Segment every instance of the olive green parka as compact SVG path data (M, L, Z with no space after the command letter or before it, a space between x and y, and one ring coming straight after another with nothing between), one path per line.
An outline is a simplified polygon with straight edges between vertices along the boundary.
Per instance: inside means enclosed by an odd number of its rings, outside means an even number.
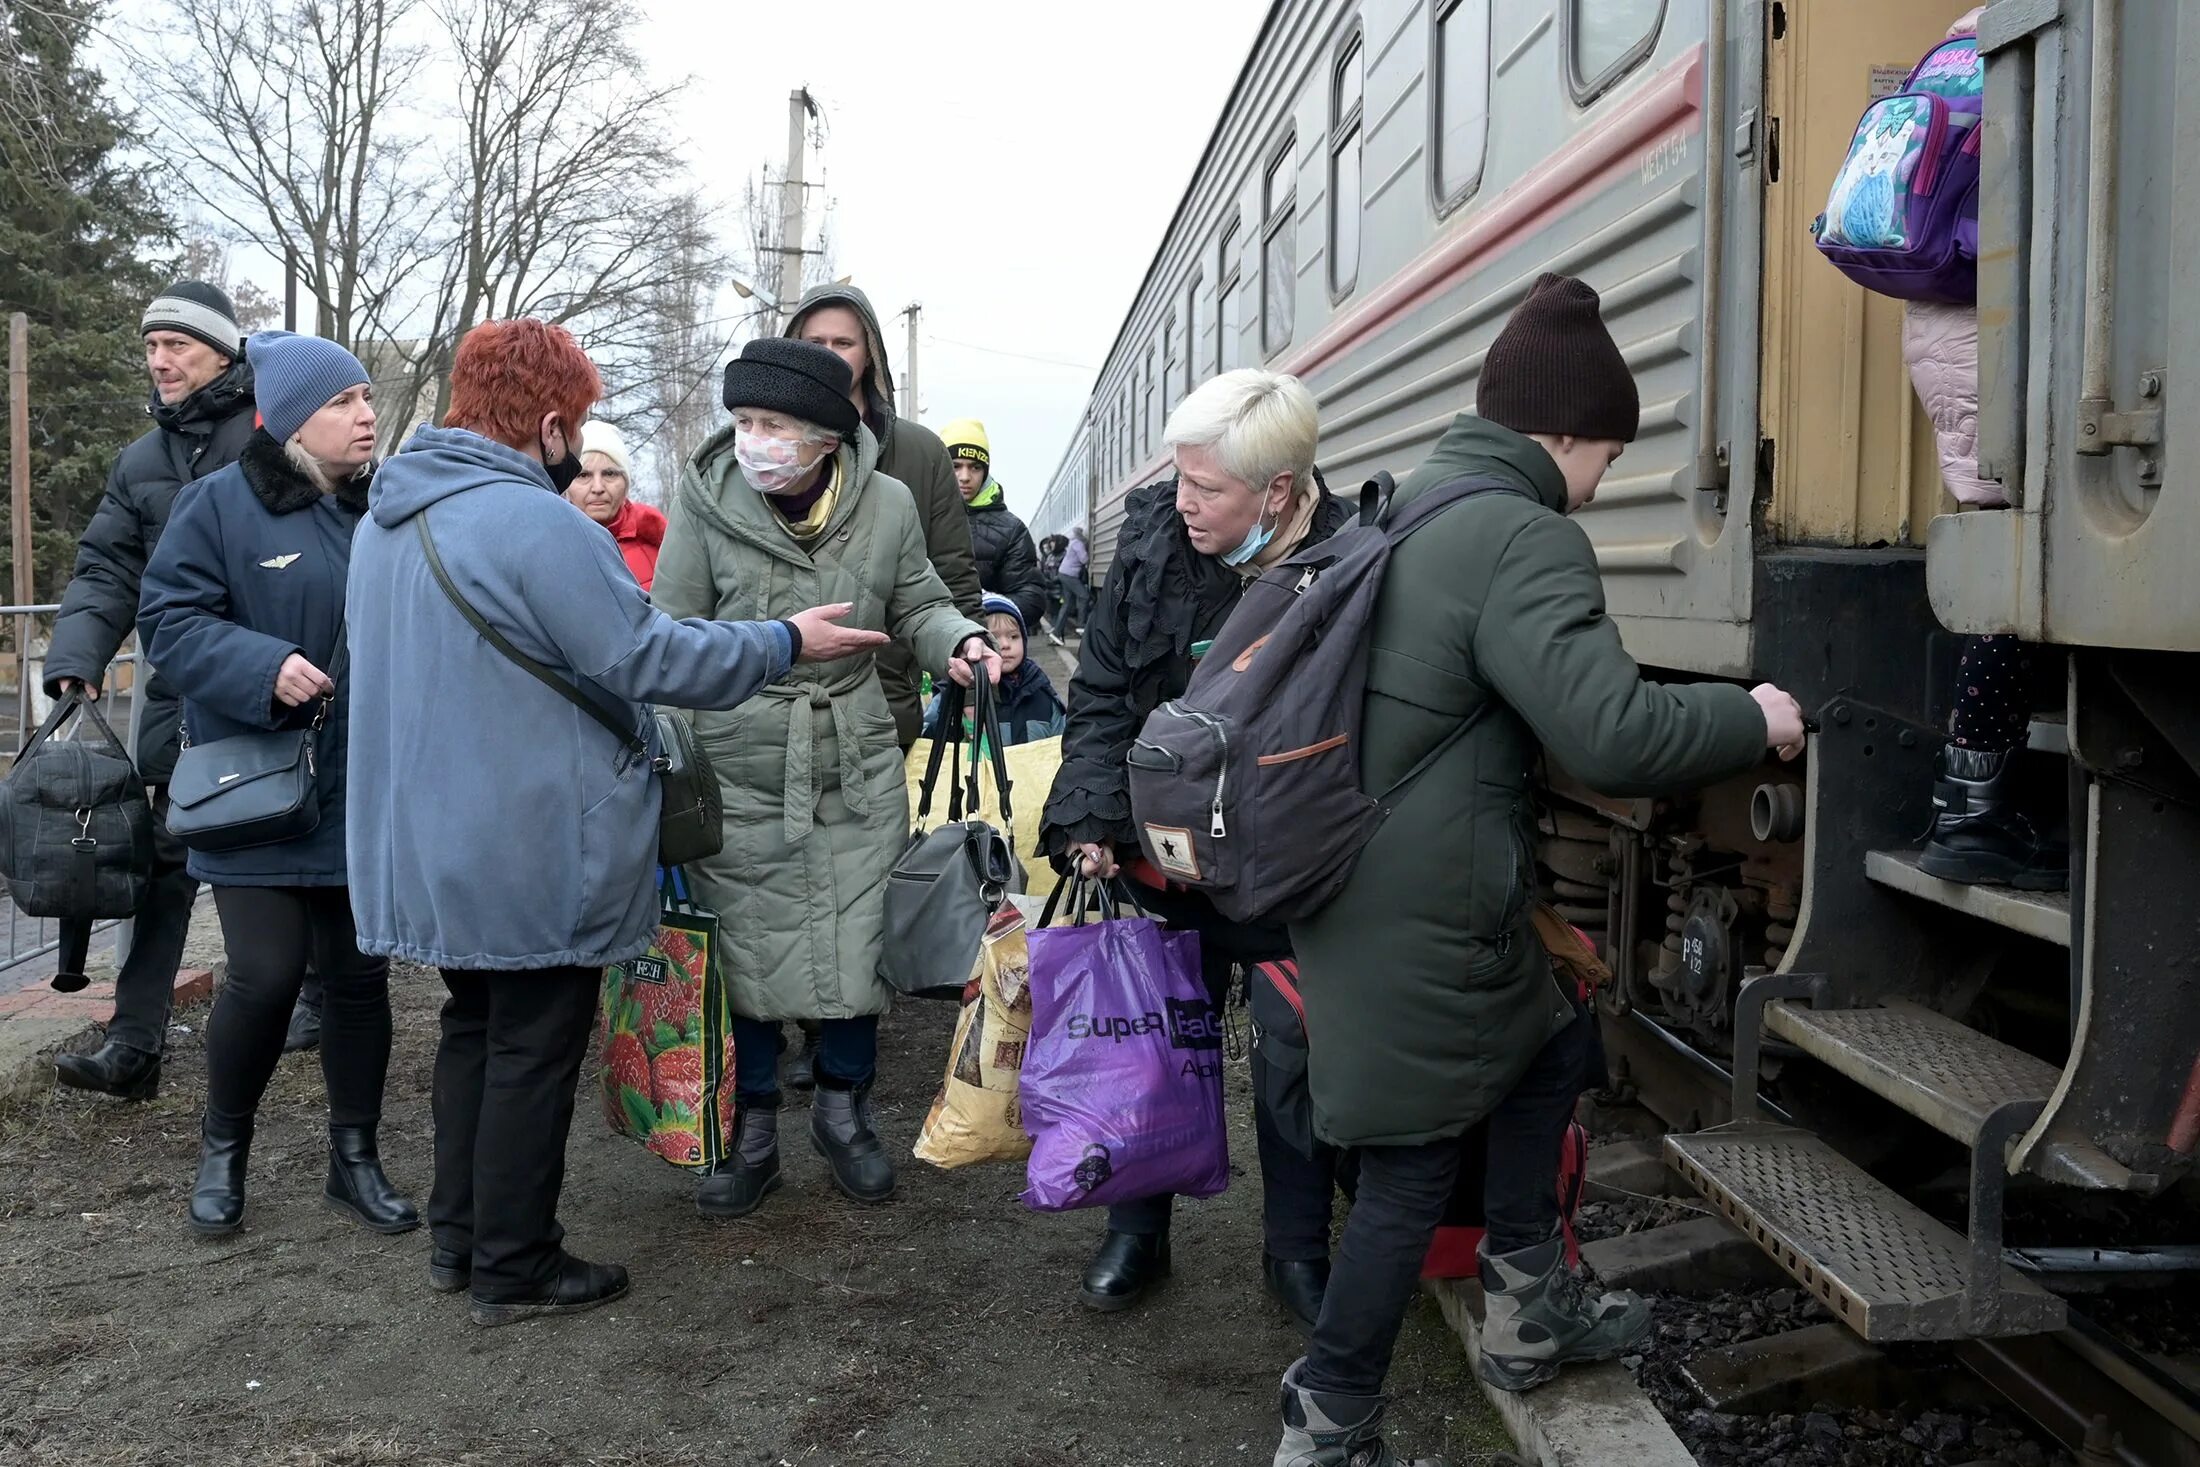
M1335 1145L1417 1144L1464 1133L1494 1109L1574 1011L1528 922L1534 885L1528 790L1539 747L1584 784L1615 796L1700 784L1744 770L1764 755L1765 719L1746 690L1730 684L1662 685L1644 681L1607 615L1591 541L1566 515L1566 487L1554 459L1531 438L1461 414L1426 461L1397 487L1397 504L1464 476L1506 482L1521 492L1483 493L1445 511L1400 546L1389 563L1373 624L1360 764L1363 790L1388 790L1466 719L1471 727L1398 796L1338 897L1292 929L1306 1011L1315 1131Z
M697 739L716 771L724 802L725 844L721 854L687 868L699 899L719 916L721 950L737 1015L762 1020L842 1018L887 1012L891 993L881 976L884 880L909 837L909 812L897 730L871 652L829 663L800 665L735 710L692 714ZM938 676L960 643L983 630L960 612L930 561L916 505L901 482L876 471L877 441L866 426L839 448L837 498L818 538L805 547L737 468L730 426L704 444L683 472L651 595L655 606L676 618L779 619L822 604L851 603L845 626L889 632Z

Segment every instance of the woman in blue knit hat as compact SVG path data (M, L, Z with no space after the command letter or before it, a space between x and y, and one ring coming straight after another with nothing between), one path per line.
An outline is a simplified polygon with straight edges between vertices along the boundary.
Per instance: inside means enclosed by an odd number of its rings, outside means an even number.
M184 493L145 573L139 619L141 646L183 698L187 746L269 731L313 730L310 764L317 823L292 839L228 849L192 849L189 874L212 885L228 956L228 976L207 1026L208 1088L201 1157L187 1218L193 1231L214 1236L241 1225L246 1165L257 1106L280 1057L294 1002L309 964L324 982L321 1057L331 1116L326 1201L373 1231L392 1234L418 1227L418 1213L383 1174L376 1141L391 1040L386 960L360 954L346 883L345 788L349 694L345 650L345 594L353 533L366 509L376 439L370 375L352 354L331 341L267 331L248 342L261 424L237 461ZM238 778L185 756L170 792L176 806L220 800Z

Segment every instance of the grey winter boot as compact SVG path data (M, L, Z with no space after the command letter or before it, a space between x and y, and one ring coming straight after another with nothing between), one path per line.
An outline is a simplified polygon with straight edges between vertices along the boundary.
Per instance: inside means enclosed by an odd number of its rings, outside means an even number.
M835 1187L851 1200L868 1205L883 1203L893 1195L896 1185L895 1169L873 1127L869 1103L870 1086L853 1087L821 1071L812 1104L811 1125L813 1148L827 1161Z
M1478 1263L1487 1306L1477 1372L1486 1383L1507 1391L1525 1391L1553 1379L1563 1364L1609 1360L1625 1353L1648 1333L1652 1321L1647 1301L1625 1290L1592 1295L1582 1277L1566 1266L1564 1239L1556 1237L1539 1246L1502 1255L1490 1254L1485 1240Z
M779 1110L775 1107L748 1106L738 1109L733 1152L699 1183L695 1201L700 1215L726 1221L750 1215L782 1184L778 1146Z
M1309 1391L1298 1383L1305 1364L1303 1357L1286 1370L1279 1393L1279 1408L1284 1431L1271 1467L1446 1467L1442 1458L1402 1458L1391 1450L1381 1430L1388 1399L1382 1396L1358 1396Z

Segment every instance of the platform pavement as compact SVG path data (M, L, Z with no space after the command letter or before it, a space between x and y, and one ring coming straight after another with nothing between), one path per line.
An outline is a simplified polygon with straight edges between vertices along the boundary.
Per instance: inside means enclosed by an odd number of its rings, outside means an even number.
M87 969L90 985L74 994L55 993L48 983L54 967L51 958L21 966L22 985L0 990L0 1104L54 1084L53 1055L113 1016L114 947L107 943L103 952L96 948ZM227 965L211 893L202 892L194 912L182 965L175 979L173 1006L176 1011L209 1000Z

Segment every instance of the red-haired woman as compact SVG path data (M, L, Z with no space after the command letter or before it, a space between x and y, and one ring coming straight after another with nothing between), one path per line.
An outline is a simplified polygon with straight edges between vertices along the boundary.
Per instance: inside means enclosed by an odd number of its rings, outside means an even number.
M349 856L360 946L365 953L440 967L448 992L435 1071L436 1168L428 1215L435 1239L428 1280L440 1292L470 1289L472 1318L482 1326L594 1307L626 1292L627 1271L567 1255L555 1214L577 1081L604 967L645 951L658 914L653 880L659 798L651 765L573 700L581 698L646 740L649 703L726 710L804 661L833 661L886 642L885 636L835 626L846 607L806 610L779 621L676 621L653 609L609 536L559 496L581 468L580 426L601 390L596 370L561 327L523 318L476 327L458 347L445 426L420 429L384 467L352 553Z

